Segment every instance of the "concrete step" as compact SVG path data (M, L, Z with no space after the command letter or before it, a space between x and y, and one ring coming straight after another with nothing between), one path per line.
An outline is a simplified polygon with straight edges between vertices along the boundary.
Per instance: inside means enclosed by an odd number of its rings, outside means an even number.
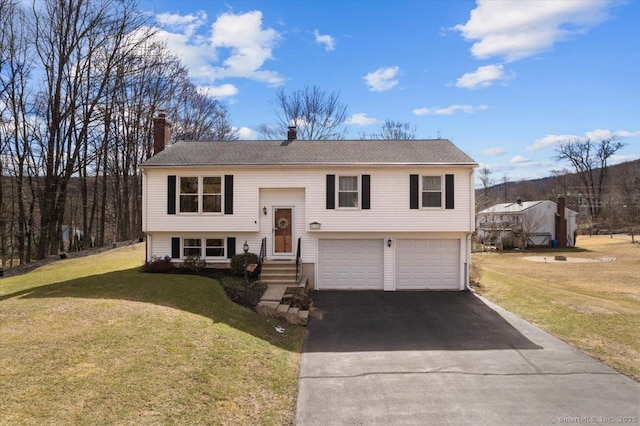
M266 290L261 299L261 301L274 301L279 303L282 299L288 285L268 285Z
M296 272L295 270L289 271L264 271L264 270L260 273L261 278L272 279L280 278L287 279L294 279L295 281L296 276Z
M276 309L277 309L280 304L278 301L272 301L260 300L262 301L258 302L258 306L262 306L270 308L275 310Z
M288 312L290 314L292 314L297 315L300 309L297 307L289 307Z
M277 309L277 312L286 313L289 311L290 305L286 304L280 304Z

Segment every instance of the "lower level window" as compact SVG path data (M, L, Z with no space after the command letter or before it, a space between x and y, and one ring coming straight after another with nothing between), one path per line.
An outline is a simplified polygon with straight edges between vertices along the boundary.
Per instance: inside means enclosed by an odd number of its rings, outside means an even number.
M223 239L216 238L214 239L206 239L206 247L205 249L206 257L224 257L224 243Z
M190 238L192 239L183 239L183 257L201 257L202 253L201 243L201 239L196 239Z
M183 257L203 257L203 251L204 253L204 257L224 257L225 253L224 240L223 238L208 238L204 239L198 238L185 238L183 241Z

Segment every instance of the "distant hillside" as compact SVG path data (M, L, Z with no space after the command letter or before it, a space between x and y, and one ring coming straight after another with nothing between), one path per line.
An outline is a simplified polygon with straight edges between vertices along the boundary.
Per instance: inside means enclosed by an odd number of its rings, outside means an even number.
M476 207L478 211L497 203L512 202L519 198L525 201L542 200L547 199L556 201L558 195L565 195L568 208L577 210L577 196L580 191L581 183L576 173L571 173L560 176L554 176L538 179L514 182L498 183L492 186L485 192L484 188L476 189ZM640 159L610 166L605 189L607 194L615 194L620 191L622 179L629 181L637 178L640 183ZM499 177L491 176L497 181Z

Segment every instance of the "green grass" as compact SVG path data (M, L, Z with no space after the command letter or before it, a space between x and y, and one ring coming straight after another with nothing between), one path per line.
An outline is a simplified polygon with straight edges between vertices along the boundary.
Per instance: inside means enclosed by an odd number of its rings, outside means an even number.
M268 319L229 301L220 285L210 278L185 275L144 274L138 271L143 259L143 245L136 245L82 258L62 260L23 275L0 279L0 399L0 424L287 424L293 421L300 350L304 329ZM286 334L276 333L275 325L286 327Z
M483 272L478 293L636 380L640 380L640 244L630 244L630 237L619 237L600 236L596 237L578 237L578 248L563 250L529 250L523 253L508 252L473 254L473 260L482 266ZM610 256L616 261L579 263L575 262L549 262L556 255L597 260ZM524 260L527 256L547 257L548 263Z

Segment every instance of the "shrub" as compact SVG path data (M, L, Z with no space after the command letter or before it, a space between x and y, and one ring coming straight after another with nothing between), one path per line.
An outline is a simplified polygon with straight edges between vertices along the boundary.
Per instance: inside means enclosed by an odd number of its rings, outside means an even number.
M170 256L160 257L153 256L151 261L145 263L142 268L142 272L153 273L170 273L174 271L175 267L171 260Z
M240 253L242 254L237 254L233 256L230 262L230 268L232 273L237 276L244 276L244 253ZM247 265L253 264L257 264L259 261L259 256L254 253L247 253ZM254 274L250 274L252 277L256 275L255 272Z
M257 282L250 283L247 289L247 296L245 301L244 294L244 282L242 279L235 277L224 277L219 281L230 300L234 302L250 308L254 308L260 300L265 291L267 286L264 284Z
M300 308L302 310L309 310L311 306L311 298L308 289L305 287L297 287L293 293L290 303L291 306Z
M180 269L185 272L193 272L197 273L206 267L206 261L198 256L192 257L194 256L190 256L186 258L180 265Z
M470 264L470 282L471 284L479 287L480 286L480 282L482 275L483 272L481 267L477 262L476 264L475 262Z

